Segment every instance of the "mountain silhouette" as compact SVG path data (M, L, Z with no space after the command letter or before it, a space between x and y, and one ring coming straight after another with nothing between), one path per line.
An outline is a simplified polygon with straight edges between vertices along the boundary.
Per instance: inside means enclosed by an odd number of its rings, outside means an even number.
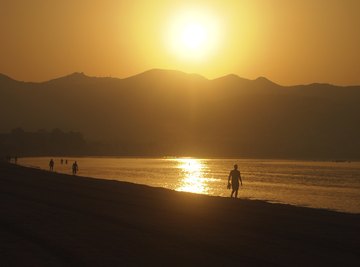
M344 87L326 84L317 84L290 86L281 86L263 77L253 80L241 78L233 74L210 80L199 75L170 70L153 69L124 79L104 77L89 77L82 73L75 73L48 81L37 83L16 81L4 75L0 75L0 132L6 132L18 127L31 131L59 128L65 131L79 131L88 139L111 145L114 154L123 155L171 155L274 158L351 159L360 158L360 105L360 86Z

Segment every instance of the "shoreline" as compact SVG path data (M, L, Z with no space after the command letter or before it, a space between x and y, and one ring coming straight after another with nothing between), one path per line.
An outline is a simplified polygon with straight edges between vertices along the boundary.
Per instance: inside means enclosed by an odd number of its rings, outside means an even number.
M217 159L241 160L260 161L282 161L289 162L293 161L306 162L320 162L345 163L356 163L360 162L360 158L339 159L329 158L270 158L272 157L264 158L254 158L242 156L235 157L220 157L222 156L217 157L213 156L209 157L180 156L122 156L110 155L106 156L102 155L75 155L57 156L51 155L49 156L45 155L40 156L22 156L18 159L25 158L65 158L63 159L70 158L108 158L131 159L183 159L181 158L189 159L193 158L198 159L208 159L212 160Z
M246 185L239 191L241 199L261 200L273 203L288 204L300 207L308 207L356 214L360 214L360 185L358 181L352 178L351 171L355 176L360 170L360 164L325 162L274 161L250 160L242 161L237 161L242 167L242 173ZM183 163L188 159L173 159L169 160L160 158L145 159L141 158L136 159L128 158L124 159L112 158L87 158L69 158L70 162L77 160L81 169L78 175L100 179L107 179L125 181L152 186L166 188L179 191L185 191L216 196L228 197L230 193L226 188L228 171L224 171L226 167L232 166L233 160L227 160L227 165L220 160L203 160L193 159L199 169L197 173L191 174L194 179L189 181L188 177L193 170L188 170ZM48 163L49 158L38 158L20 159L20 164L32 167L38 166L45 170L49 169ZM60 173L71 174L71 166L60 164L61 158L55 158L55 170ZM319 172L315 169L322 169L324 172ZM209 179L199 180L200 177ZM277 169L279 163L281 168ZM284 192L279 193L278 189ZM216 171L221 169L221 172Z
M32 266L117 266L121 265L134 266L149 264L182 266L232 264L251 266L303 266L336 265L357 266L360 262L358 251L360 244L360 214L355 214L300 207L284 204L275 204L258 200L234 199L181 192L131 183L69 175L0 162L0 203L2 212L0 213L1 255L1 263L7 266L23 265Z
M171 156L151 155L148 156L144 155L25 155L18 158L119 158L124 159L122 158L143 159L152 159L156 158L163 159L174 159L185 158L208 159L231 159L242 160L265 161L288 161L321 162L349 163L356 162L360 162L360 158L326 158L328 157L320 158L313 158L305 157L303 158L299 157L299 158L295 157L291 158L273 157L258 157L234 156L200 156L202 155L196 156L190 156L182 155L184 156L169 155Z
M270 204L279 205L284 205L293 207L306 208L318 210L348 214L351 214L360 215L360 213L358 212L344 211L340 210L336 210L328 208L317 208L309 206L299 205L277 201L264 199L261 199L242 197L241 196L237 199L241 200L250 201L258 201ZM181 191L171 189L163 187L158 187L139 183L124 181L112 179L107 179L95 177L78 175L74 175L81 178L86 178L100 180L105 180L117 182L122 183L127 183L135 185L145 186L153 188L163 189L168 190L174 192L194 194L198 195L219 198L217 197L224 198L229 198L229 196L217 196L200 193ZM25 165L17 164L17 166L18 166L31 169L40 170L45 172L52 173L61 174L69 176L75 176L68 173L66 173L59 171L54 170L53 172L42 168L38 166Z

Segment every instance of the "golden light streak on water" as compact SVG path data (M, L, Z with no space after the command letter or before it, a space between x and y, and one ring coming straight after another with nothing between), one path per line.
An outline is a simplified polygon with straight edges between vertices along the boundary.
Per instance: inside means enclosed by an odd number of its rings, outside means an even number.
M180 170L183 177L180 185L175 189L178 191L182 191L202 194L206 194L209 190L207 186L203 177L203 172L204 166L201 160L189 158L187 159L178 159L178 167Z

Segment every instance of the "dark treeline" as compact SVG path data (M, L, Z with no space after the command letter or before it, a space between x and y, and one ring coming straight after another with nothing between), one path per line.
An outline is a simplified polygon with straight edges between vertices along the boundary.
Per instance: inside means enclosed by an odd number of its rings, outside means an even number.
M64 132L59 129L55 129L49 132L45 130L39 130L36 132L27 132L21 128L17 128L8 133L0 134L0 153L4 156L37 156L56 155L60 156L65 155L87 155L88 153L95 152L96 148L95 144L91 144L86 142L82 134L78 132Z
M60 129L56 128L50 131L42 129L34 132L26 131L23 128L19 127L12 130L8 133L0 133L0 159L29 156L131 156L162 156L158 153L154 153L155 149L147 145L140 142L139 144L117 144L93 141L86 140L82 133L73 131L65 132Z

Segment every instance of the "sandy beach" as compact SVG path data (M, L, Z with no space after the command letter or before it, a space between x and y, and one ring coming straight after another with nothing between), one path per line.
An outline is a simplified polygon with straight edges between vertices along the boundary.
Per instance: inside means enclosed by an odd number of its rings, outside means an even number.
M268 266L360 266L360 214L350 214L241 199L233 199L192 194L128 183L67 175L27 168L0 162L0 266L179 266Z

